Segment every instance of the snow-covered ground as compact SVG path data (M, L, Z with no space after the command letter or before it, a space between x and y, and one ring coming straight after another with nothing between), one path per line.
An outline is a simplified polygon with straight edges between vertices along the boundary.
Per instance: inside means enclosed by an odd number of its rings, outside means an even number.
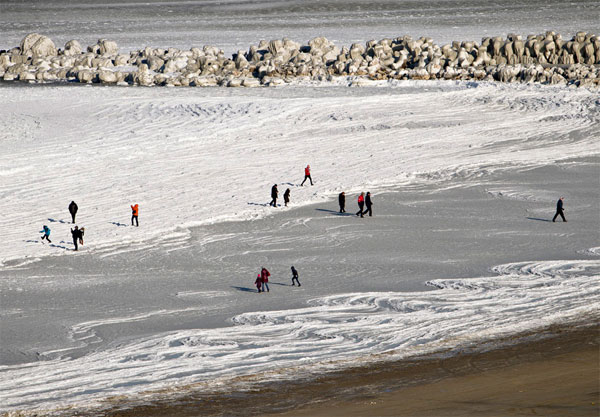
M248 90L207 89L144 89L76 87L1 87L3 99L0 105L0 170L3 213L0 248L0 264L14 259L29 260L48 255L63 255L71 246L68 205L72 199L80 206L76 221L87 230L84 250L104 252L123 242L152 245L181 234L193 226L227 220L254 219L274 213L268 204L272 184L279 184L280 198L287 187L293 188L293 206L331 199L343 189L350 195L368 187L372 191L405 184L478 176L515 165L537 166L563 159L589 156L600 153L598 123L600 112L597 91L541 87L417 82L385 83L366 88L296 86L287 88ZM305 165L310 164L317 187L296 187L303 179ZM139 203L141 228L123 227L130 224L131 204ZM41 245L38 232L45 223L52 229L52 244ZM545 196L549 203L556 197Z
M190 391L240 388L262 380L296 377L373 360L390 360L489 340L558 322L597 319L600 297L598 247L598 173L600 102L596 91L554 87L432 82L373 83L370 87L349 87L344 79L331 84L252 89L185 89L66 86L0 86L0 154L2 343L0 397L3 410L42 410L133 402ZM67 204L73 199L79 204L78 225L86 227L85 246L73 253ZM357 219L353 214L358 191L375 193L375 218ZM252 294L253 277L262 264L274 272L270 294ZM272 208L267 205L272 184L293 191L291 208ZM558 195L566 195L568 223L549 224ZM349 216L337 216L337 193L346 190ZM289 287L289 265L300 268L302 289ZM300 187L305 164L311 164L315 185ZM140 228L129 226L132 203L140 203ZM52 244L41 244L38 232L44 223L52 228Z

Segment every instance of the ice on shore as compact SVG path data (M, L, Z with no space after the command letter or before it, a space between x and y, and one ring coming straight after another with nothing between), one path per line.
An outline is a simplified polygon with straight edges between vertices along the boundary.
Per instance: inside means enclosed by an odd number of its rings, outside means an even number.
M309 377L330 369L367 364L382 359L393 360L459 348L477 349L479 343L550 325L558 321L565 323L585 317L592 322L598 319L600 292L600 260L513 263L495 267L496 276L469 279L436 280L429 283L438 290L426 292L396 293L364 293L336 295L312 300L308 307L292 310L258 311L245 313L232 318L236 326L216 329L202 329L153 334L133 342L117 344L76 359L51 360L23 365L1 366L0 399L5 410L52 410L74 406L80 409L111 406L120 401L131 404L159 398L167 399L187 390L222 391L251 388L253 383ZM95 329L105 323L100 321L80 324L77 338L95 338Z

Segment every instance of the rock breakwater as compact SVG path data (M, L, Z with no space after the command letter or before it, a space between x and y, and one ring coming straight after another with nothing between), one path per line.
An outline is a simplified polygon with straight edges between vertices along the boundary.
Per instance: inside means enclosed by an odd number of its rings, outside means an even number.
M34 83L55 82L69 82L153 86L218 86L241 87L276 86L300 80L331 80L335 77L348 77L352 84L360 85L362 80L417 79L470 80L556 84L590 87L600 87L600 36L579 31L569 41L553 31L540 35L496 37L483 38L480 43L472 41L457 41L439 47L431 38L423 37L417 39L407 36L339 47L324 37L314 38L304 45L288 39L265 41L227 57L221 49L211 45L188 50L147 48L120 54L118 44L104 38L84 50L77 40L68 41L63 49L57 48L51 38L35 33L27 35L18 46L6 51L0 51L0 78L6 81L21 81Z

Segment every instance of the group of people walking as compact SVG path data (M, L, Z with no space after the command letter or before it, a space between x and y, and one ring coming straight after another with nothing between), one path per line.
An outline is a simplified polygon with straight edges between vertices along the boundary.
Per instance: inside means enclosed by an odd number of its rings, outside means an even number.
M272 200L269 204L270 206L277 207L277 200L279 192L278 191L277 184L274 184L271 190L271 196ZM287 188L283 195L284 199L284 204L287 208L287 206L290 201L290 193L291 193L289 188Z
M263 266L260 273L258 273L255 282L255 286L257 287L258 293L265 292L270 292L268 284L270 275L271 275L269 271ZM299 288L301 285L299 281L299 275L297 271L294 266L291 266L292 278L292 286L298 284Z
M362 191L358 198L359 211L355 214L363 218L365 214L372 216L372 207L373 205L370 192L364 193ZM273 207L277 207L277 202L279 191L276 183L271 188L271 200L269 205ZM339 213L346 213L345 207L346 197L345 192L341 192L338 197L339 207ZM311 185L314 185L311 176L310 165L305 166L305 176L300 186L303 186L306 180L309 180ZM283 195L285 208L290 201L290 195L291 193L289 188L287 188Z
M71 233L73 240L74 250L78 252L78 246L79 244L83 245L83 238L85 231L84 227L79 228L76 224L72 230L71 228ZM139 209L139 205L137 204L131 205L132 212L131 225L133 226L135 221L136 228L139 226L138 217ZM72 224L75 224L76 220L76 215L78 211L78 205L72 200L68 207L68 209L72 219ZM47 225L43 225L41 232L42 234L41 241L47 240L50 244L51 242L50 238L51 230Z
M370 191L365 194L363 191L358 197L357 204L358 202L359 209L356 213L356 216L364 217L365 213L372 217L372 208L373 204ZM345 192L341 192L338 197L339 209L339 213L346 213L345 206L346 199Z

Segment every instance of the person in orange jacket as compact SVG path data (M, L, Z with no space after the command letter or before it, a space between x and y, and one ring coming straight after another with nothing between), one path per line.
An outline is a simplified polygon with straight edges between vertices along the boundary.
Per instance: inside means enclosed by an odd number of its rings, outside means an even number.
M356 216L364 217L363 214L364 214L363 210L364 206L364 192L361 192L361 193L358 198L358 202L359 210L356 214Z
M310 172L310 165L307 165L305 169L305 177L302 183L301 184L302 187L307 178L308 179L310 180L311 185L313 185L313 184Z
M135 218L136 227L139 226L138 217L139 208L137 202L135 205L131 205L132 213L132 217L131 221L132 223L132 227L134 224L134 220Z

